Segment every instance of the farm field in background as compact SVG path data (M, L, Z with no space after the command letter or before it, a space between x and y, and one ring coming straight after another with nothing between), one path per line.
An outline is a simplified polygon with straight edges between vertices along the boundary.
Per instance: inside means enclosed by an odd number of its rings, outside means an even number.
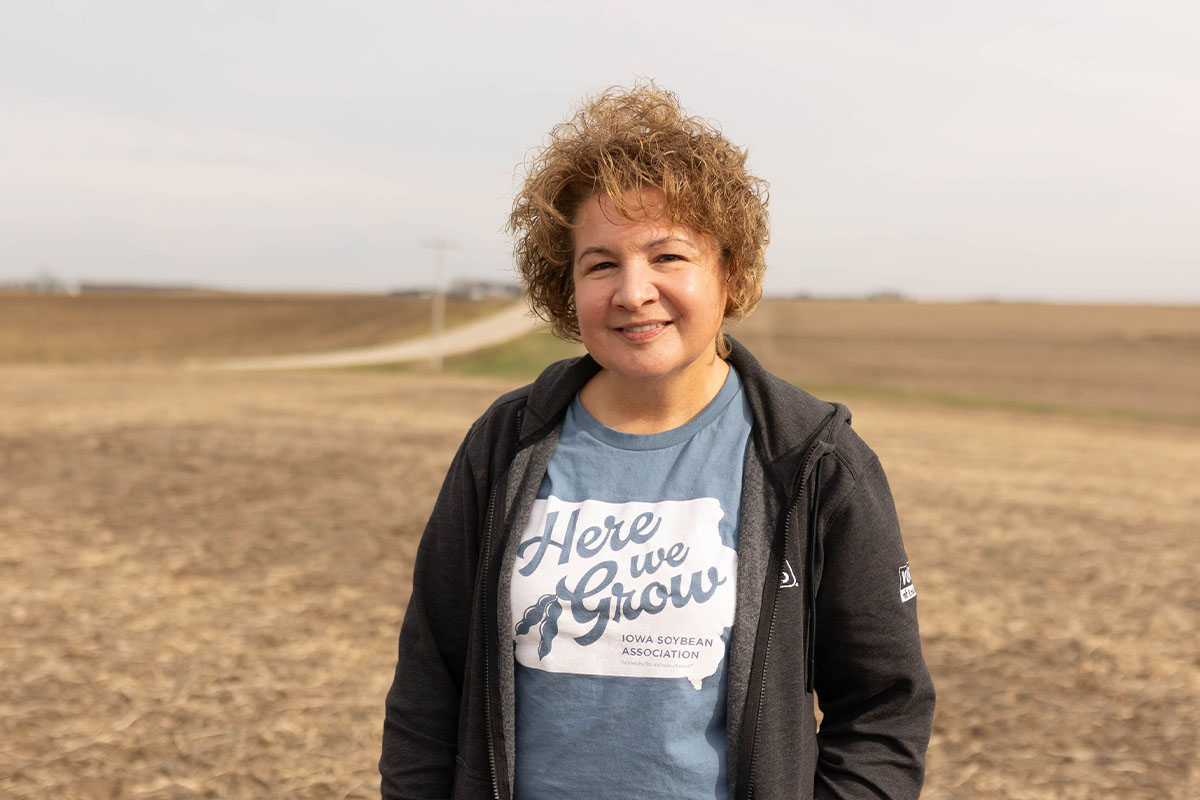
M914 399L972 407L991 406L1200 424L1200 308L1180 306L1103 306L1032 304L796 301L765 301L752 317L730 330L777 373L820 394L843 393L887 399Z
M72 365L36 363L27 355L48 341L65 353L71 319L27 314L18 326L0 302L0 387L0 671L0 796L8 798L377 797L378 742L416 543L445 469L471 419L558 346L534 336L513 346L499 378L360 370L284 373L195 372L170 364L214 352L195 345L214 321L194 310L192 337L165 334L150 363L123 365L125 344L74 352ZM770 301L735 332L773 370L852 406L855 426L880 454L896 495L917 588L926 653L939 693L926 798L1193 798L1200 795L1200 611L1193 566L1200 561L1199 309ZM305 314L276 318L272 349L256 350L257 323L218 355L320 349L342 334L295 324ZM167 315L147 304L123 322L150 342ZM485 373L494 362L481 357L456 367Z
M48 296L0 292L0 363L172 363L180 360L320 351L385 343L430 332L430 299L406 295L367 295L188 293L162 295L151 293L102 293L73 296ZM446 300L447 325L503 308L512 300Z

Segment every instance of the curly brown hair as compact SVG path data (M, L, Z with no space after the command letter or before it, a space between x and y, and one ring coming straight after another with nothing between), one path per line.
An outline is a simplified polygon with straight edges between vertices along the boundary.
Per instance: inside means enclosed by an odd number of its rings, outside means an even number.
M673 222L712 236L718 245L720 260L730 277L725 319L739 319L751 313L761 297L765 266L764 253L769 240L767 183L747 172L747 153L729 142L714 124L702 118L686 116L675 94L647 81L629 88L613 87L586 101L571 119L552 128L547 143L525 165L525 182L515 199L507 228L515 236L514 255L533 312L550 322L555 335L578 342L580 335L574 300L573 268L573 220L580 205L597 192L606 195L620 214L630 220L632 211L624 193L654 187L664 192L666 213Z

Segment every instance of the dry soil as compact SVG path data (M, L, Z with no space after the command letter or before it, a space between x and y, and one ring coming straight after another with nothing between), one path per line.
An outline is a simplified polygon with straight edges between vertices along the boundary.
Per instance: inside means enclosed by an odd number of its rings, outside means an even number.
M417 540L445 469L466 426L510 381L379 373L196 373L170 366L92 365L0 365L0 685L0 796L8 798L377 798L376 762L386 693ZM964 407L850 396L855 426L880 454L896 495L917 589L925 651L939 694L926 791L927 798L1200 798L1200 604L1195 565L1200 562L1200 426L1099 416ZM1151 371L1146 393L1176 398L1170 359ZM769 366L785 372L795 363L758 340ZM974 392L986 376L949 387L956 393ZM856 377L836 374L827 383L852 385Z

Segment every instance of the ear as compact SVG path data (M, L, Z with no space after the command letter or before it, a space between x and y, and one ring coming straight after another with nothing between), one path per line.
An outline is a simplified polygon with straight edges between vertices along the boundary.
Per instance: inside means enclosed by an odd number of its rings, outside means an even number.
M728 319L731 309L734 286L732 283L732 273L726 265L726 259L722 256L719 261L719 275L722 279L721 288L725 295L724 310L724 317Z

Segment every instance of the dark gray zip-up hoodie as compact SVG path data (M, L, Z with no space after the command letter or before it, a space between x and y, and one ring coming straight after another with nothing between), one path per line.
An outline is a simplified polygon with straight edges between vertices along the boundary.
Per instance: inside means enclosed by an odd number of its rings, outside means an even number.
M919 795L934 704L933 687L921 653L913 588L890 491L876 456L852 430L846 407L821 401L768 373L735 341L729 361L739 372L755 419L743 471L735 621L730 643L728 707L730 795L736 798L914 798ZM517 537L508 534L523 529L572 397L600 367L588 356L553 364L532 384L502 396L471 428L455 457L421 541L414 570L413 591L401 631L396 676L387 698L380 768L383 798L511 798L514 759L513 664L508 583ZM824 717L818 734L813 709L814 689Z

